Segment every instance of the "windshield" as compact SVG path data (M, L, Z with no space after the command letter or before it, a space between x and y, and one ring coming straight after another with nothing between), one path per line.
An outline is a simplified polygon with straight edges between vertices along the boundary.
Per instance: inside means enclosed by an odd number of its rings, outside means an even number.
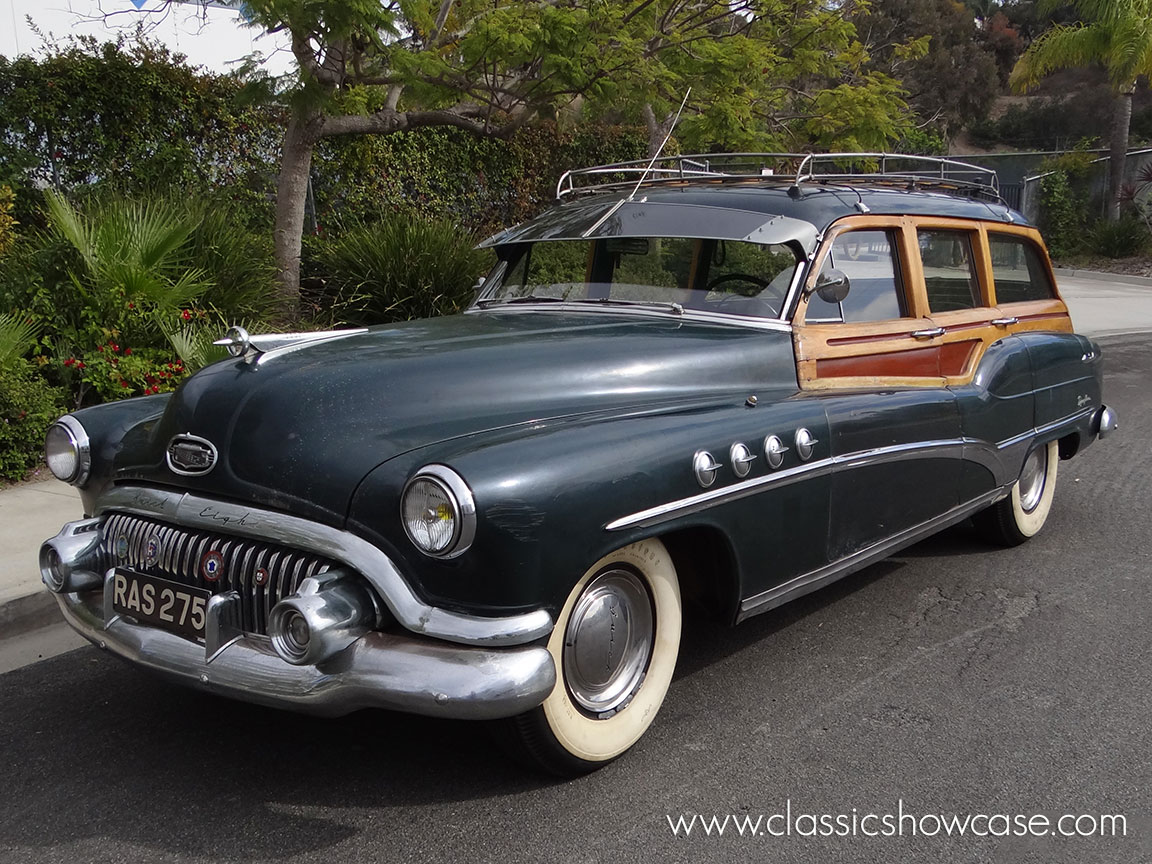
M618 237L592 240L566 240L519 244L501 249L502 260L477 304L483 308L512 303L551 302L660 305L739 315L778 318L798 264L797 254L788 246L710 239Z

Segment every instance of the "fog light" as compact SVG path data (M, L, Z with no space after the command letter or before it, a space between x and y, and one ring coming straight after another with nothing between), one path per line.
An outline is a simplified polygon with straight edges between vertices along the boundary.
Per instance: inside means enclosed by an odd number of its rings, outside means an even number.
M62 562L59 554L55 548L46 545L41 548L40 561L42 580L51 592L60 593L64 586L67 574L62 567Z
M38 558L42 581L49 590L55 593L68 593L98 589L104 581L97 571L101 570L100 563L99 546L101 539L100 526L104 520L98 518L67 523L57 535L41 545Z
M288 663L301 664L308 655L311 641L311 629L306 618L299 612L289 607L282 608L278 605L271 617L269 628L274 648Z
M324 662L350 646L367 632L379 619L375 598L362 580L343 571L333 570L303 580L297 593L279 602L271 611L268 628L273 647L282 659L293 665L314 665Z

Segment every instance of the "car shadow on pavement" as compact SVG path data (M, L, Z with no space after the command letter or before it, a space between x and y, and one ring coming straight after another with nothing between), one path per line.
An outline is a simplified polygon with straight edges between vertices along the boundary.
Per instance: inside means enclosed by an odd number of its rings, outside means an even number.
M0 849L46 849L100 837L146 849L221 860L284 858L332 847L359 830L330 816L334 808L381 808L506 795L553 783L510 762L490 744L481 725L425 718L383 711L363 711L340 719L313 718L227 700L168 683L92 648L83 649L1 676L0 775L9 803L0 824Z

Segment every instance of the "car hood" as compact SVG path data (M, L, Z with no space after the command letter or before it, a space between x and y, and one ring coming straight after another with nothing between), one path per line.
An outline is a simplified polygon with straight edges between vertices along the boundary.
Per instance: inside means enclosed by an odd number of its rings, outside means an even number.
M283 510L337 524L343 521L354 488L370 470L401 453L451 439L521 424L571 422L638 409L676 410L685 406L796 387L788 332L692 322L674 317L509 311L476 313L379 327L354 335L266 356L257 364L233 359L209 366L184 383L144 442L121 449L117 477L173 485ZM193 434L214 443L220 456L210 473L197 477L176 476L165 463L164 448L176 434Z

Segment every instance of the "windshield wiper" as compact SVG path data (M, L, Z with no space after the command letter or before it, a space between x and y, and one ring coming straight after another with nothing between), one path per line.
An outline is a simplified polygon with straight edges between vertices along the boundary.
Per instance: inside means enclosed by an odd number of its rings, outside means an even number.
M583 298L570 300L567 302L619 306L639 306L665 309L677 315L682 315L684 310L682 305L676 302L627 300L617 298L604 297L600 298Z
M482 308L486 308L493 305L507 305L525 303L542 303L565 302L563 298L547 296L529 295L524 295L511 298L484 298L476 301L476 305Z

